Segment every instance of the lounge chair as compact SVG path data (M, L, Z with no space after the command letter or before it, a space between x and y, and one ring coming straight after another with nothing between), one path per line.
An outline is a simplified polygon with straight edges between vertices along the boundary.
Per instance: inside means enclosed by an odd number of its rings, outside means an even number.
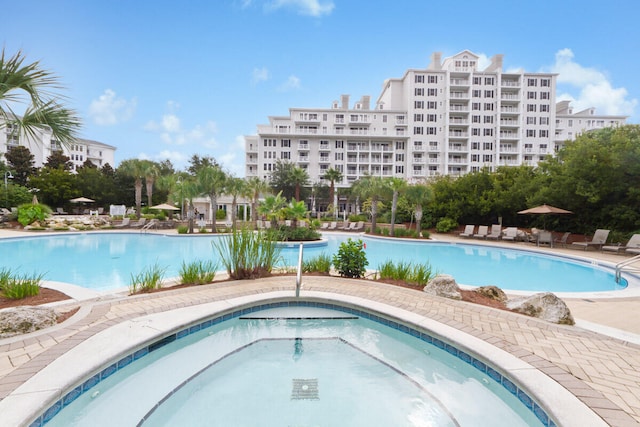
M518 238L518 229L515 227L508 227L504 229L502 237L502 240L515 242Z
M465 237L470 238L468 237L473 237L475 229L475 225L466 225L464 231L458 235L461 237Z
M472 236L475 238L480 238L485 239L488 233L488 226L483 225L479 225L481 226L478 226L478 232Z
M130 224L130 218L128 217L124 217L121 223L119 224L114 225L115 228L124 228L129 226Z
M348 221L346 222L344 222L342 227L337 227L341 230L348 231L350 227L350 222Z
M365 228L364 221L358 221L354 229L354 231L364 231Z
M597 229L591 241L581 242L573 242L572 245L584 248L585 252L589 247L595 247L601 249L605 244L609 234L610 230Z
M65 211L64 210L62 207L57 207L56 210L56 214L61 215L66 215L69 213Z
M146 223L146 219L145 217L141 217L138 221L134 223L130 223L129 226L133 228L138 228L143 227Z
M327 230L329 226L329 222L323 222L321 226L321 230Z
M569 232L565 232L562 236L561 238L555 239L554 238L554 243L556 246L561 245L563 248L566 247L568 239L571 233Z
M337 228L337 223L336 221L332 221L329 226L328 229L329 230L336 230Z
M501 225L497 224L493 224L491 227L491 232L484 237L487 239L494 239L498 240L501 237L502 231Z
M602 251L610 251L618 253L621 251L632 254L640 254L640 234L634 234L624 246L619 243L610 245L605 245L601 247Z

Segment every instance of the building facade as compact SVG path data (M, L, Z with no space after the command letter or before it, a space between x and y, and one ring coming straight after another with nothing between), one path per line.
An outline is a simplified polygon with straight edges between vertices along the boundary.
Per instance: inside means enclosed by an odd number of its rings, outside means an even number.
M324 173L331 167L341 171L345 179L338 186L346 186L367 174L386 177L401 177L412 182L439 175L460 175L486 168L494 169L500 166L535 165L582 132L599 128L625 124L626 116L597 116L593 108L573 114L568 101L556 102L556 73L502 72L502 55L494 55L489 66L482 70L478 68L479 57L469 50L443 60L440 53L434 53L427 69L408 69L402 77L385 80L381 93L373 106L369 96L364 96L351 107L347 94L326 109L291 108L289 116L271 116L267 125L257 125L257 135L245 136L246 160L245 171L246 177L257 176L267 180L277 160L292 162L307 170L312 182L323 182Z
M21 134L10 124L0 123L0 160L7 162L3 155L13 147L18 146L26 146L34 156L34 166L40 168L47 162L47 158L55 151L60 151L71 160L73 171L82 166L87 159L99 168L108 163L114 168L114 158L116 147L92 140L78 138L73 144L65 145L61 144L53 138L51 132L47 130L41 130L37 131L35 136Z

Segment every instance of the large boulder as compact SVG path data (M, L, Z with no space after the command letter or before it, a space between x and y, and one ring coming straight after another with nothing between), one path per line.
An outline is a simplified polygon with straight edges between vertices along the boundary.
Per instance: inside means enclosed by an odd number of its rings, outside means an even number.
M5 338L17 335L28 333L55 325L57 322L57 314L52 308L42 307L33 307L23 306L21 307L9 308L0 311L0 338Z
M438 275L430 280L424 288L423 291L429 294L447 298L460 300L462 297L458 286L454 278L449 275Z
M474 290L477 294L481 295L495 301L502 303L506 303L508 298L503 290L496 286L491 285L489 286L485 286L479 287Z
M553 293L538 293L534 295L508 300L506 304L508 308L516 312L545 320L554 323L561 324L574 325L575 323L569 309L564 302Z

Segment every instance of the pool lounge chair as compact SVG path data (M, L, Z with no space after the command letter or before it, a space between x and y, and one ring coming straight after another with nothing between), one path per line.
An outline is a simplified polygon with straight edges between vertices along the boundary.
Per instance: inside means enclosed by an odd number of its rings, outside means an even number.
M586 251L590 247L594 247L600 250L604 246L608 237L610 230L597 229L591 241L581 242L574 242L571 244L576 246L581 247Z
M547 244L551 247L553 247L553 236L552 232L543 230L540 230L537 235L536 245L539 246L542 244Z
M124 217L121 223L119 224L114 225L115 228L125 228L129 226L130 224L130 218L128 217Z
M466 225L464 230L461 234L460 232L459 235L461 237L467 237L465 238L473 237L475 229L475 225Z
M336 221L332 221L329 226L328 229L329 230L336 230L337 228L337 223Z
M508 227L503 230L502 240L515 242L518 238L518 229L515 227Z
M145 217L141 217L138 221L134 223L130 223L129 226L133 228L138 228L142 227L146 224L146 220L147 221Z
M64 210L62 207L57 207L56 210L56 214L61 215L66 215L69 213L65 211Z
M610 251L618 253L622 252L630 254L640 254L640 234L634 234L624 246L619 243L610 245L605 245L601 247L602 251Z
M479 238L486 239L486 237L488 234L488 226L482 225L481 224L478 228L478 232L472 236L475 238Z
M329 222L323 222L320 229L323 230L327 230L329 226Z
M496 240L500 239L502 232L502 230L501 225L497 224L492 224L490 233L486 235L485 239L496 239Z

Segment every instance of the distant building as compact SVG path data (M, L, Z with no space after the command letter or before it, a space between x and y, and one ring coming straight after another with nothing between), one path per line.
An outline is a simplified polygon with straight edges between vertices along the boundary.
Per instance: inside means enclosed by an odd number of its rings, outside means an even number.
M408 69L401 78L386 79L374 106L367 95L350 107L348 95L343 95L328 108L291 108L288 116L269 116L269 124L257 126L257 135L245 136L246 156L245 173L247 177L256 176L267 179L277 160L289 161L307 170L312 182L324 182L322 178L330 167L343 172L344 180L338 186L347 186L366 174L387 177L393 176L415 181L439 175L462 175L486 167L493 169L499 166L533 165L553 154L567 140L572 140L583 131L625 124L626 116L597 116L593 108L573 114L568 101L556 102L556 73L502 72L502 55L494 55L489 66L482 70L478 69L478 56L469 51L464 51L442 61L440 53L434 53L428 67L424 69Z
M9 124L0 123L0 160L6 161L3 155L13 147L22 145L28 148L34 157L35 167L42 167L46 162L48 157L55 151L61 151L65 156L69 157L73 165L72 170L75 171L77 167L81 167L88 158L95 166L101 167L108 163L114 168L114 156L116 147L99 142L85 139L78 138L75 142L66 146L62 145L52 137L51 131L47 130L38 131L35 137L23 135L19 135L16 129Z

